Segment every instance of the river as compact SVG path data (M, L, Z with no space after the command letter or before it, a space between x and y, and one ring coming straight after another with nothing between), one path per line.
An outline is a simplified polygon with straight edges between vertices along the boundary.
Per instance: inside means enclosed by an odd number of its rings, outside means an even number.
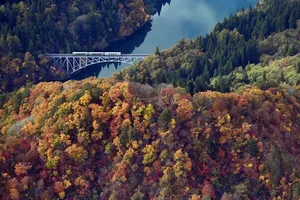
M234 14L239 9L248 8L251 3L254 6L258 1L254 0L176 0L171 0L171 3L163 6L161 12L152 17L152 21L148 23L140 30L130 37L125 40L114 43L107 49L104 51L116 51L124 53L149 54L154 53L156 46L161 50L166 49L177 43L180 39L185 38L191 39L201 35L204 35L210 32L218 21L222 21L224 17L228 17L230 14ZM125 67L127 66L123 64L112 64L104 66L98 65L91 66L83 70L78 74L73 76L74 79L83 79L92 76L96 76L100 78L107 77Z

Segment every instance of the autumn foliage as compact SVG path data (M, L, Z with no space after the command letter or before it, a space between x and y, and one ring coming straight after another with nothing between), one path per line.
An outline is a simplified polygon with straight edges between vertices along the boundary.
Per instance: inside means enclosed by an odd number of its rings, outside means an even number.
M0 195L2 199L72 199L76 198L91 199L123 199L125 196L132 199L213 199L299 199L300 195L299 147L300 139L298 132L300 124L300 87L273 88L263 91L254 87L249 87L240 92L224 94L216 92L208 92L198 93L193 96L187 94L181 89L167 86L156 88L136 83L115 83L110 80L102 80L91 78L81 81L71 81L63 83L41 83L28 89L27 95L22 95L25 89L20 89L5 102L1 111L0 128ZM20 102L13 99L21 97Z

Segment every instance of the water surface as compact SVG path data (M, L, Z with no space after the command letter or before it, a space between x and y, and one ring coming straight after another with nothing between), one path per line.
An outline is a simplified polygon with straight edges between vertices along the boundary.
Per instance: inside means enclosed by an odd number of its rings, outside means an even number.
M230 15L236 13L237 9L248 8L252 4L253 6L259 1L255 0L177 0L171 0L171 3L164 6L159 14L154 15L151 22L147 24L140 30L137 33L123 41L117 42L110 47L105 51L119 51L123 53L150 54L154 53L156 47L162 49L166 49L177 43L180 39L185 38L191 39L201 35L203 36L211 31L217 22L222 20ZM125 67L127 65L121 64L115 65L107 65L104 69L101 65L95 66L91 66L73 77L79 79L85 78L90 76L107 77Z

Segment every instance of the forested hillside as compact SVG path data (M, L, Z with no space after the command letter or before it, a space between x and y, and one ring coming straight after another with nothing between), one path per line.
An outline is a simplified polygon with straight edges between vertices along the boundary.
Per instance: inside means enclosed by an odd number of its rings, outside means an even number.
M276 199L300 199L300 138L298 132L300 124L300 87L288 87L264 91L251 87L240 92L225 94L214 92L204 92L191 96L181 89L162 85L156 89L149 86L136 83L114 83L107 80L88 79L78 82L56 83L41 83L31 88L24 88L20 90L6 102L1 110L0 130L2 135L0 139L0 199L68 199L190 199L194 200L215 199Z
M291 1L271 0L258 5L254 10L251 6L248 10L243 10L219 23L216 26L212 32L204 37L199 37L193 40L182 40L173 47L165 51L161 52L157 48L155 55L139 63L134 66L117 73L115 77L120 80L136 81L152 85L156 85L160 83L171 83L175 86L185 87L191 93L212 89L223 92L228 92L230 88L222 76L230 74L233 70L239 67L246 67L249 63L256 64L265 61L262 59L269 55L275 58L277 54L283 56L292 56L297 54L300 50L299 46L300 32L300 21L297 28L297 22L300 18L300 1ZM289 32L282 32L288 29L294 29ZM211 82L217 78L218 82ZM274 44L270 42L274 38Z
M43 59L40 54L49 53L70 53L74 51L99 51L104 49L112 42L131 35L138 29L151 19L150 14L154 14L160 10L163 3L168 2L164 0L149 0L145 1L141 0L96 0L78 1L34 0L32 1L1 1L0 10L0 75L0 92L14 89L23 85L27 82L32 82L36 83L42 80L51 80L60 78L57 74L62 72L54 72L47 60ZM31 63L26 62L26 52L31 55Z
M191 40L182 40L170 49L163 51L156 49L155 54L107 79L91 78L79 81L55 82L43 82L36 85L29 84L13 92L0 96L0 199L9 200L38 199L42 200L59 199L118 199L142 200L147 199L230 200L245 199L262 200L277 199L300 200L300 74L300 0L266 0L259 3L256 7L241 11L218 24L210 34ZM19 72L18 77L24 76L23 82L13 84L21 86L42 65L47 66L47 60L42 55L18 52L27 48L25 43L13 54L10 48L2 57L1 62L9 62L0 69L3 84L7 76ZM147 15L159 12L160 1L144 1L145 9L138 9ZM18 44L21 37L11 34L10 40L3 40L5 45ZM73 22L66 20L70 18L62 13L56 13L59 20L56 24ZM85 1L77 7L82 13L90 1ZM136 8L126 1L126 6L119 5L118 9ZM71 2L57 2L57 6L72 6ZM74 22L86 19L80 15ZM43 1L37 1L37 8L41 7ZM17 24L21 24L23 17L18 17ZM9 7L10 3L6 2L1 8ZM51 74L59 73L53 67ZM23 3L15 1L15 6ZM130 30L124 25L122 30ZM73 27L69 25L67 33ZM138 17L136 13L131 17ZM17 31L17 27L10 30Z

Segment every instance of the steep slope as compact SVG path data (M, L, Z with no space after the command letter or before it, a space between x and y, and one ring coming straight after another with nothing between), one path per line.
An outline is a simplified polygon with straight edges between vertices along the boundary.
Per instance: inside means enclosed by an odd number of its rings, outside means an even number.
M267 89L271 87L277 87L280 85L299 85L300 81L300 53L296 56L286 57L279 59L273 60L266 64L261 63L256 65L250 64L244 68L238 68L228 75L220 76L214 77L216 78L211 79L211 83L210 87L215 90L219 90L217 88L222 81L226 83L228 88L232 91L236 91L241 87L245 85L251 84L256 86L262 89Z
M299 50L299 29L296 22L299 18L299 1L265 0L254 9L243 10L218 24L213 32L205 37L200 37L194 40L183 40L168 50L161 53L158 48L154 55L108 79L91 78L80 81L52 82L29 85L9 94L0 95L0 199L111 199L186 199L197 200L220 199L224 200L247 199L300 199L300 134L300 98L299 75L300 65ZM37 64L32 55L27 53L24 60L14 59L13 64L6 66L7 70L20 65L34 70ZM40 56L39 64L47 64L47 60ZM153 8L158 6L148 1L143 2ZM212 92L207 89L222 91L233 91L229 93ZM117 81L124 79L136 82Z
M144 2L143 0L112 0L58 1L34 0L32 1L8 1L0 2L0 75L0 92L10 91L23 85L28 82L32 82L36 83L42 80L52 80L62 78L57 75L62 72L53 72L54 68L44 59L38 55L45 53L69 53L73 51L100 51L107 47L111 42L122 39L131 35L151 19L150 13L153 14L159 10L163 4L170 1L152 0L148 0ZM31 54L34 62L30 65L26 65L26 52Z
M299 47L300 25L297 29L297 22L300 18L300 1L289 1L271 0L266 2L262 5L259 3L255 9L251 8L241 11L236 14L231 16L223 22L217 24L212 32L204 37L199 37L193 40L183 40L168 50L161 52L157 49L155 55L139 63L116 74L115 78L122 80L136 81L152 85L156 85L160 83L172 83L172 85L186 88L191 93L213 89L223 92L228 92L230 88L226 87L227 83L222 79L215 88L210 87L212 79L217 77L230 74L233 70L239 67L244 67L249 63L254 64L258 64L264 54L268 54L272 55L277 52L282 53L279 48L284 47L290 55L296 55L299 51ZM283 35L286 29L293 29L290 36L285 36L287 40L273 48L267 40L268 46L266 50L263 41L274 33L284 32L278 35Z
M296 199L300 197L299 145L300 87L293 87L263 91L255 88L249 88L240 93L223 94L214 92L205 92L190 96L179 89L164 86L154 89L149 86L133 83L113 83L96 79L88 79L80 82L54 83L41 83L31 88L29 92L21 89L7 101L1 111L0 170L0 190L1 198L22 199L32 198L36 199L73 198L96 199L164 199L220 199L221 197L229 199L271 199L279 197L283 199Z

